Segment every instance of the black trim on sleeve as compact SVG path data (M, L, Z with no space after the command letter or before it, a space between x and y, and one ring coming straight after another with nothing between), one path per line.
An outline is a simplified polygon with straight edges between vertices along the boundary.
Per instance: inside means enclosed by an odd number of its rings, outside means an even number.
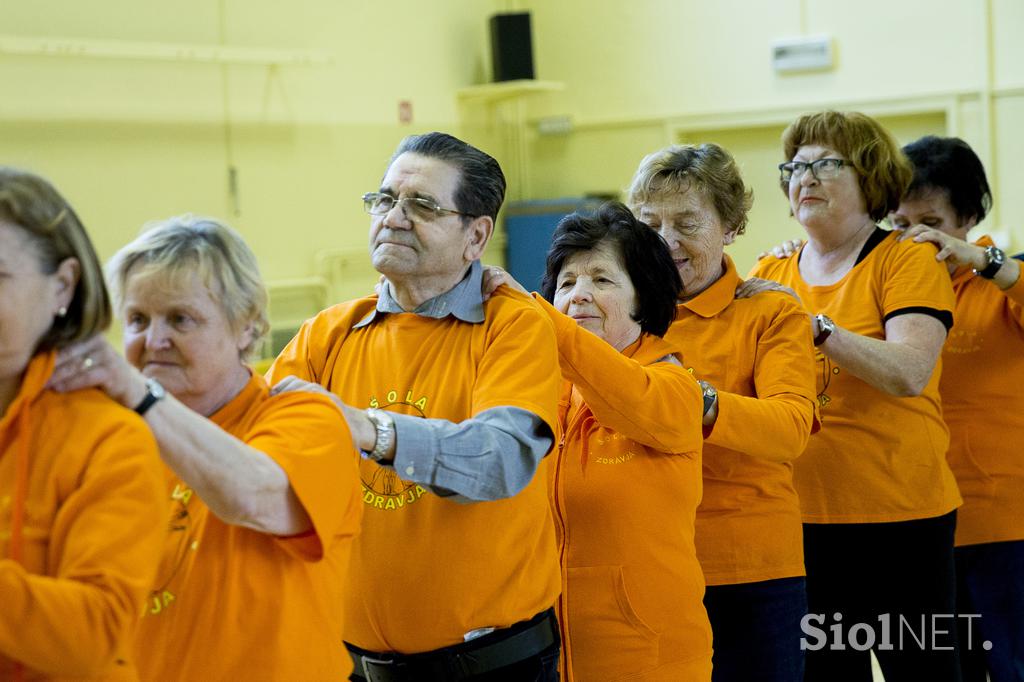
M891 232L876 226L875 230L868 238L857 257L855 265L863 261Z
M913 306L895 310L887 314L883 319L883 324L894 317L906 314L921 314L928 315L937 319L943 324L947 332L953 327L953 316L950 311L942 310L921 306Z

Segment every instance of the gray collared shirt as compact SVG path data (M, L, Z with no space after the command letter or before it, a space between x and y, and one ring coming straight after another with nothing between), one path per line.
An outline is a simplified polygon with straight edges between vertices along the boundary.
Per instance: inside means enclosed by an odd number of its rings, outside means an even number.
M435 493L463 502L495 500L515 495L531 481L540 462L550 449L554 439L550 428L539 416L527 410L511 406L491 408L459 423L441 419L426 419L400 414L389 414L395 421L396 445L393 467L401 478L430 487ZM466 323L477 324L484 322L484 304L481 291L482 269L479 261L473 261L466 275L454 288L423 303L412 312L425 317L441 319L450 315ZM385 315L405 312L391 294L389 282L381 286L376 308L352 328L365 328Z

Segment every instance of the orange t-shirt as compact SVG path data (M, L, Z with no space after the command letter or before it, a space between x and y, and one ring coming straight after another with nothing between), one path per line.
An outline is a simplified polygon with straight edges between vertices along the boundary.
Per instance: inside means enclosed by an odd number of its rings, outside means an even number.
M239 394L209 418L222 429L274 460L283 468L294 491L312 521L314 530L301 536L281 538L222 522L187 485L167 468L162 496L170 494L172 510L164 560L143 610L143 619L136 642L136 655L142 680L342 680L351 672L351 660L340 647L344 595L341 591L353 538L358 533L361 514L357 469L347 426L338 409L324 396L295 391L271 397L265 380L255 373Z
M553 606L560 588L553 530L541 468L528 486L512 498L468 504L440 497L420 485L402 480L393 469L364 458L360 463L365 513L362 534L355 543L350 571L343 585L346 596L346 641L369 651L411 653L430 651L462 642L465 634L478 628L511 626ZM449 316L440 320L410 313L380 314L370 325L352 328L375 308L376 296L332 306L305 324L269 370L275 382L289 375L322 384L348 404L461 423L485 410L500 406L518 407L541 417L554 431L559 383L557 352L550 324L530 300L503 287L484 304L485 321L476 325Z
M699 385L676 361L662 361L677 350L663 339L645 334L621 353L539 298L556 327L562 375L567 379L559 406L563 438L548 476L562 570L562 594L559 602L566 680L641 679L646 681L711 680L711 628L703 604L704 582L694 543L694 517L701 495L702 400Z
M1024 418L1024 395L1019 387L1024 374L1024 275L1007 291L1002 291L993 283L975 275L970 268L961 268L953 274L953 286L956 296L955 323L944 348L943 357L944 367L940 385L945 417L951 436L949 462L965 500L957 516L956 542L957 546L1024 539ZM982 246L993 244L990 238L984 237L975 243Z
M138 680L135 661L131 653L131 637L138 620L138 610L159 563L169 508L160 493L162 465L155 441L142 419L94 389L59 394L42 388L53 372L55 353L38 354L29 364L19 393L0 420L0 680L13 679L15 662L22 666L24 680ZM18 511L18 499L24 499L21 559L11 559L19 550L12 544L13 518ZM24 498L18 494L18 459L28 464Z
M822 426L794 467L794 481L800 497L804 523L849 523L894 522L934 517L950 512L960 504L959 492L945 457L949 440L938 393L941 359L920 396L898 397L874 388L818 352L818 396ZM808 286L800 275L797 255L786 259L764 258L750 274L779 282L794 289L809 312L827 314L840 328L872 338L885 340L884 317L910 307L952 312L954 301L947 270L935 258L934 245L896 240L896 235L888 235L838 282L823 286Z
M726 272L700 295L678 306L676 318L665 338L681 349L688 369L699 379L708 380L718 391L719 408L717 421L705 439L703 459L704 495L697 513L696 537L698 553L708 585L738 584L804 575L802 529L799 499L793 485L793 461L805 448L812 430L817 430L814 350L808 316L795 298L782 292L767 291L749 298L735 299L735 289L742 282L730 257L725 256Z

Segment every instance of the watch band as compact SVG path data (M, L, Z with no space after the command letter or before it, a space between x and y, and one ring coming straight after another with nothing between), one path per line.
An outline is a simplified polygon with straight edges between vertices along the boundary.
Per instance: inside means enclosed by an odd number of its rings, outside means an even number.
M376 438L374 447L370 452L363 451L366 457L377 462L386 461L388 453L394 445L396 435L394 421L388 413L374 408L369 408L364 412L374 425L376 432Z
M813 340L813 345L817 347L823 344L832 334L836 328L834 321L826 315L819 314L814 316L817 322L819 331Z
M709 382L700 379L698 383L699 383L702 389L703 405L703 409L702 416L707 414L714 405L717 398L717 391Z
M975 274L986 279L994 279L1000 269L1005 261L1005 253L1000 249L992 244L984 248L985 254L988 260L987 266L981 270L974 269Z
M165 397L166 393L165 389L154 379L150 378L146 380L147 392L142 401L132 409L141 416L145 414L156 402Z

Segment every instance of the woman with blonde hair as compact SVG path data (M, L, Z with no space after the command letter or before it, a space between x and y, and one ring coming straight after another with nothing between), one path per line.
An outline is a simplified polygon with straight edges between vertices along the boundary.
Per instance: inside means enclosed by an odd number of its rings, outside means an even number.
M53 381L63 391L98 385L115 400L143 415L157 441L166 468L162 495L173 504L163 563L147 600L135 650L144 680L255 679L293 680L344 679L352 667L342 643L342 586L353 538L358 532L362 512L356 453L336 436L348 430L340 411L324 396L299 391L272 396L265 380L247 365L267 329L267 296L252 252L236 231L212 219L181 216L154 225L116 254L107 267L116 310L124 323L125 359L99 336L65 350Z
M159 563L168 506L161 496L161 471L156 445L142 419L94 389L64 395L48 389L59 349L107 329L111 309L100 266L84 228L72 208L45 179L17 169L0 167L0 606L0 680L59 679L138 680L130 643L143 599ZM90 369L96 360L89 354L77 359L82 369Z
M954 532L960 496L945 455L950 441L939 398L940 354L953 318L954 298L950 280L932 245L903 241L876 224L897 207L912 178L911 166L893 138L878 122L862 114L827 111L800 117L782 134L785 160L780 166L780 185L809 240L793 257L760 260L753 273L794 288L810 315L818 357L821 428L794 467L794 480L802 504L809 613L805 631L808 681L871 680L869 649L873 649L888 682L959 680L955 633Z

